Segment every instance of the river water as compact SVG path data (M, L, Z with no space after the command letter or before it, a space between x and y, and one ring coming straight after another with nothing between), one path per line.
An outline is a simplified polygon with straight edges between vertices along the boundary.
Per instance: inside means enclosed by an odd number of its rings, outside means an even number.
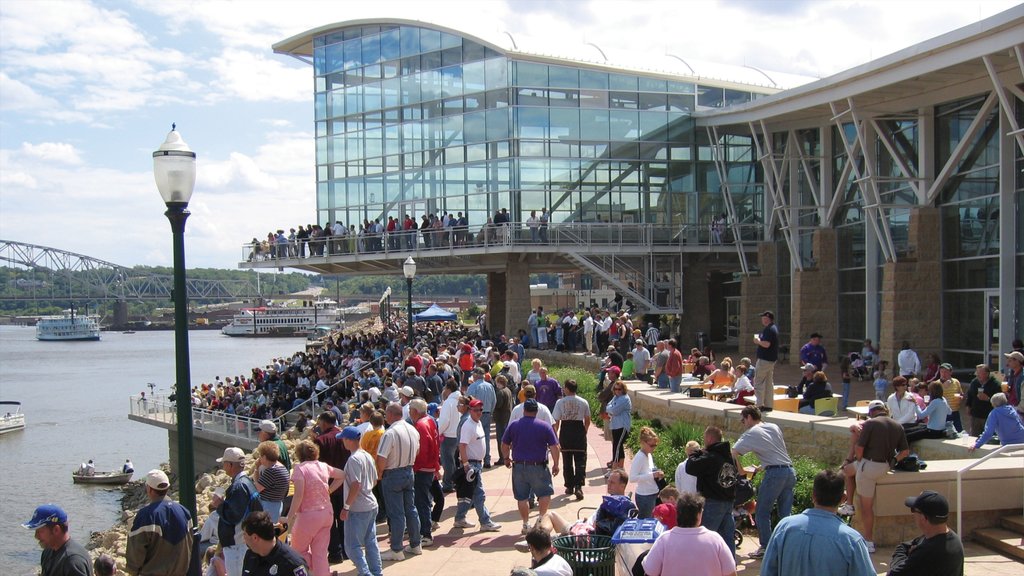
M126 457L133 459L136 480L168 459L168 432L156 427L128 421L129 396L151 391L147 384L154 383L157 394L170 392L175 370L173 331L141 331L134 334L104 332L99 342L38 342L33 328L0 326L0 400L20 401L28 423L25 430L0 436L0 572L15 576L36 574L40 551L31 531L20 527L38 505L49 502L60 504L68 513L72 537L85 545L92 531L108 530L120 517L120 489L74 485L69 474L84 460L93 459L98 470L120 469ZM249 374L252 367L267 365L275 356L288 355L304 347L304 340L296 338L231 338L212 330L190 331L191 376L193 385L214 380L215 376Z

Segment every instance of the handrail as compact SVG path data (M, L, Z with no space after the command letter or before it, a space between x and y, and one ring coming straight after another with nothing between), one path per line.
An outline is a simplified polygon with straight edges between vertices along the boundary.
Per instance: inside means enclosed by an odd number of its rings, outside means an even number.
M962 490L963 477L964 473L976 467L991 458L1006 452L1020 449L1024 449L1024 443L1003 445L979 459L957 470L956 474L957 478L957 533L961 538L965 537L962 530L962 515L963 511Z
M227 413L222 411L199 408L192 406L192 424L195 429L210 431L236 437L240 437L254 442L258 441L259 425L261 419ZM170 402L166 397L156 397L144 398L140 396L130 396L130 414L177 426L177 416L174 403Z
M355 379L359 373L354 371L344 377L329 385L326 389L319 393L314 390L310 398L278 417L285 424L289 415L300 410L308 403L312 406L322 404L320 400L322 396L326 396L333 388L349 379ZM381 356L361 366L359 370L361 371L374 366L378 371L385 356Z

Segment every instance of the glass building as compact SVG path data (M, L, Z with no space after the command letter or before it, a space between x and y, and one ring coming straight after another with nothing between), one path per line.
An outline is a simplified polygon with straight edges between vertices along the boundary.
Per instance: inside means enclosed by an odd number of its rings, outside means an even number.
M858 350L866 337L881 345L881 357L893 360L903 340L965 368L982 361L1001 366L1000 356L1019 335L1024 299L1024 103L1020 38L1024 36L1024 7L1019 7L837 75L787 90L765 87L748 77L738 82L700 80L683 60L657 71L611 66L603 58L555 57L519 50L513 37L490 41L445 28L401 20L358 21L321 27L276 44L273 49L313 64L315 102L318 221L356 227L388 217L465 214L472 229L507 208L513 231L496 246L484 242L457 246L417 240L400 250L366 253L360 248L319 258L243 266L289 266L325 272L397 273L403 259L413 254L428 273L475 270L489 274L491 315L510 333L525 323L530 307L515 292L534 270L588 273L638 302L642 310L675 314L678 333L702 332L743 346L737 335L756 332L760 310L773 309L793 351L813 332L821 332L832 355ZM550 226L561 242L532 244L523 223L542 208L550 212Z

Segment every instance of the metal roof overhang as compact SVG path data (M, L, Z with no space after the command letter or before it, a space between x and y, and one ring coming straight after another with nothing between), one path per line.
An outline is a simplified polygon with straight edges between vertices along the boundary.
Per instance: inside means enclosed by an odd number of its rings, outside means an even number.
M879 114L904 112L955 98L952 94L963 93L976 85L979 92L991 90L991 82L981 58L989 55L1001 76L1008 76L1014 83L1021 82L1022 70L1011 51L1024 41L1024 5L1020 5L982 21L937 37L860 66L815 82L720 111L695 112L694 117L698 127L737 127L746 133L746 125L751 122L820 125L823 117L827 122L833 115L829 103L844 102L849 98L854 98L859 109Z

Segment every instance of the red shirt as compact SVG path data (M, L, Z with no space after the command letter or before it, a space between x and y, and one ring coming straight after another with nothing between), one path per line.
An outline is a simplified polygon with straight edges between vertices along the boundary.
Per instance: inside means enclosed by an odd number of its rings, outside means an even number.
M413 467L414 471L419 472L434 472L440 469L440 445L437 425L433 418L429 416L424 416L417 421L414 426L419 434L420 441L419 448Z
M423 362L421 357L416 354L412 354L404 361L403 367L411 367L415 368L417 374L423 374Z
M677 349L674 349L670 354L665 366L665 374L671 377L680 377L683 373L683 360L681 352Z

